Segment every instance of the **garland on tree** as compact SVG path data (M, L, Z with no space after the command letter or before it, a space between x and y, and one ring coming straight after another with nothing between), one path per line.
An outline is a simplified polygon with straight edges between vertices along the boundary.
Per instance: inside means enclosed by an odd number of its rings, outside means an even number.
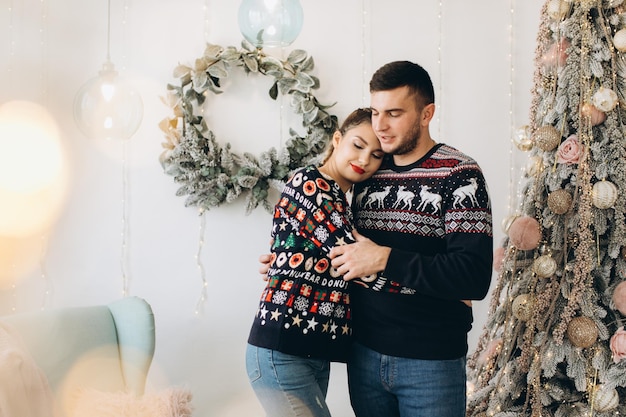
M174 181L181 185L175 194L186 197L185 206L193 206L205 210L235 201L241 194L246 194L246 214L261 205L269 211L271 207L267 199L270 186L280 189L293 170L318 160L337 127L337 117L326 112L330 106L320 104L312 92L320 86L318 78L310 74L314 67L314 59L302 50L293 50L284 62L262 52L244 39L241 50L232 46L224 47L208 44L202 57L197 59L194 66L178 65L174 71L174 77L180 79L180 86L168 84L168 93L163 101L172 108L174 114L161 122L159 126L165 134L164 151L159 158L165 173L174 177ZM232 151L230 143L221 146L208 126L201 110L208 93L221 94L221 82L235 68L242 69L247 74L253 73L273 77L274 81L269 91L270 97L275 101L279 94L289 96L291 109L301 116L305 132L302 137L293 129L289 130L290 136L283 149L278 151L273 147L257 156L248 153L238 154Z

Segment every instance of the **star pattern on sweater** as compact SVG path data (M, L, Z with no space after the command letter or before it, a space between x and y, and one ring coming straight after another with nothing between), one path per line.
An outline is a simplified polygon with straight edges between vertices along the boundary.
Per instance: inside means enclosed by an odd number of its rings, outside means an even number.
M338 326L334 321L332 323L331 321L330 328L330 332L334 334L336 333Z
M265 305L263 305L261 309L259 311L259 317L265 319L268 312L268 311L265 307Z
M314 332L318 323L319 324L315 319L314 317L308 320L307 321L308 325L307 329L311 328Z
M279 321L279 318L282 314L277 307L275 310L271 312L271 320L274 320Z

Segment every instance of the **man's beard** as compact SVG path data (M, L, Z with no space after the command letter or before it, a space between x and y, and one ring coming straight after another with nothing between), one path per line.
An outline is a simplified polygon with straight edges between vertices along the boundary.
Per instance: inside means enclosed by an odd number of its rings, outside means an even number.
M413 151L417 147L419 138L421 133L421 126L417 123L410 132L405 136L403 138L401 143L399 143L397 147L389 152L388 153L392 155L404 155L409 153Z

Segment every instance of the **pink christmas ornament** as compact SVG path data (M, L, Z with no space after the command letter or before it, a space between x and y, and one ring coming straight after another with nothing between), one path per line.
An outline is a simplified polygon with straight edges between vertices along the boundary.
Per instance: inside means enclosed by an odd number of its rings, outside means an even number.
M581 108L581 114L586 117L589 117L592 126L596 126L602 124L606 119L606 113L600 110L590 103L584 103Z
M626 316L626 280L617 285L614 290L612 298L616 308L622 315Z
M541 60L544 70L548 71L556 69L559 69L564 66L568 55L566 51L570 44L568 39L563 38L559 41L552 44L546 51L542 57Z
M501 349L503 343L501 338L496 338L498 339L491 340L488 344L486 348L482 351L477 360L481 364L485 364L489 361L496 355L498 354Z
M537 248L542 237L540 225L535 218L528 216L523 216L517 218L511 225L509 229L509 237L511 244L520 250L531 250Z
M493 268L496 272L500 273L503 265L503 264L505 253L505 248L501 247L499 247L495 249L493 256Z
M615 363L619 363L622 359L626 358L626 332L623 326L621 326L610 339L610 347L612 354L612 358Z

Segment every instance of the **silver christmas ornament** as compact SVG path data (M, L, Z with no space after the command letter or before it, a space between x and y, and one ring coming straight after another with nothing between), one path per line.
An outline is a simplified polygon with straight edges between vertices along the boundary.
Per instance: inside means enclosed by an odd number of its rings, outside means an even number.
M595 207L602 209L612 208L617 199L617 187L613 183L609 181L604 180L598 182L593 186L592 193L592 201Z
M594 411L603 412L609 411L616 408L619 404L619 395L616 389L607 387L601 384L594 387L592 396L593 402L592 402Z
M522 321L526 321L530 319L532 315L533 309L533 304L531 296L528 294L521 294L514 299L512 306L512 311L514 316L518 319Z
M533 263L532 269L535 274L541 278L548 278L552 276L556 272L557 268L557 264L555 260L549 255L542 255L535 259Z

